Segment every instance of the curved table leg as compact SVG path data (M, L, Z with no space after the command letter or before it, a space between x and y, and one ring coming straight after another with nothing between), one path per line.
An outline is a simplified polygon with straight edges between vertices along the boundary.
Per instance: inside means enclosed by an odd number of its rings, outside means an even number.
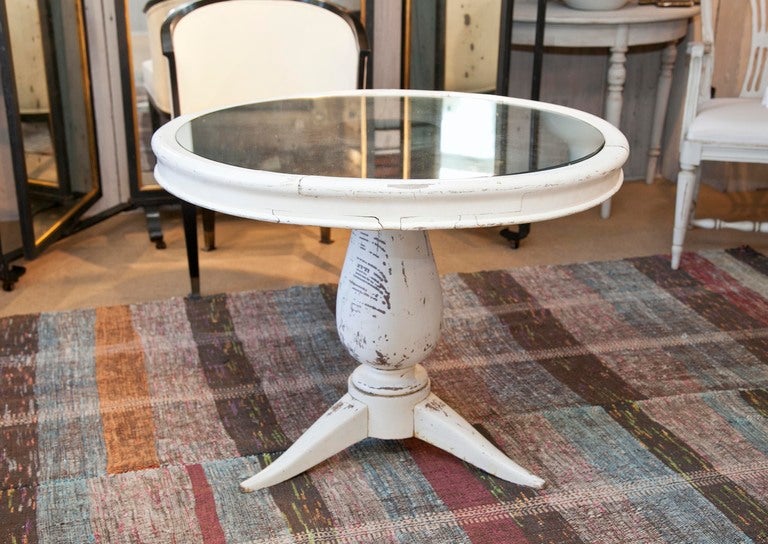
M455 411L430 392L430 381L424 368L418 363L427 357L437 344L442 320L442 291L429 240L425 231L353 231L340 280L337 298L337 327L341 341L353 357L361 363L348 379L348 393L322 416L279 458L256 475L242 482L241 489L251 491L284 481L312 467L345 448L367 437L390 439L418 437L500 478L523 485L539 488L545 483L515 463L479 433Z
M537 488L544 487L544 480L532 474L510 459L477 431L462 417L434 394L430 394L428 398L414 408L415 436L501 479L521 485Z
M353 399L347 394L330 408L282 455L261 471L240 484L241 489L247 493L282 482L307 470L346 448L367 437L367 406Z

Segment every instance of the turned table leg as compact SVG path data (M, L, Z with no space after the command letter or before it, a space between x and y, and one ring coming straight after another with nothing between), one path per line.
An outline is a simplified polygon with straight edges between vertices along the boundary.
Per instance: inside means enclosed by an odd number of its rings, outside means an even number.
M659 76L649 148L649 153L646 174L646 183L650 184L654 181L658 167L658 162L661 152L661 143L665 120L670 97L673 74L673 70L677 55L677 44L673 41L664 48L661 59L661 67Z
M616 43L610 50L609 64L607 75L607 90L604 111L604 118L613 125L618 128L620 124L623 105L623 93L626 80L626 54L628 50L628 25L620 25L617 30ZM601 217L605 219L611 216L611 199L607 199L601 206Z

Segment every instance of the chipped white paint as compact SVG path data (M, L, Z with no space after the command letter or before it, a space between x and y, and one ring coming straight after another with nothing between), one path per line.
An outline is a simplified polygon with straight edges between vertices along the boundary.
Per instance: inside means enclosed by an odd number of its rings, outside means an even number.
M338 290L336 311L338 332L342 342L353 357L362 364L352 374L349 381L349 392L352 397L370 406L368 435L380 438L404 438L413 436L413 406L429 395L429 380L423 367L418 364L432 352L439 338L442 319L442 295L439 277L426 231L356 231L352 232Z
M341 341L353 357L360 362L382 372L398 372L412 367L426 357L434 348L439 337L442 308L442 298L438 275L426 231L365 231L357 230L352 232L340 281L337 299L337 325ZM376 385L364 386L360 387L375 392ZM376 380L372 374L369 381L372 385Z

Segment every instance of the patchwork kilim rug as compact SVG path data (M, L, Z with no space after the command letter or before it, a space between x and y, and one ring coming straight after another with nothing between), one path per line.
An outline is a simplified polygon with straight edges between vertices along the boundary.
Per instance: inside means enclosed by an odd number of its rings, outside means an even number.
M277 457L346 390L346 380L355 365L337 339L333 312L335 287L330 285L160 301L146 304L12 317L0 321L0 543L312 543L316 542L529 543L723 543L768 542L768 258L748 248L686 255L680 271L670 271L668 257L656 257L443 276L445 307L443 340L426 364L435 391L511 457L548 481L538 492L498 480L419 440L365 440L299 477L266 490L242 495L237 483Z

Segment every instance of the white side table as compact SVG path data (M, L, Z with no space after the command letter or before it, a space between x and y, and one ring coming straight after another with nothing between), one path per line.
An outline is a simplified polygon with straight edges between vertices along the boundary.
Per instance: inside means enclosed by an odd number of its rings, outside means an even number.
M260 220L353 229L339 283L336 307L337 328L341 342L360 364L349 377L347 392L276 460L240 485L249 492L289 479L366 437L390 439L418 437L500 478L533 488L545 482L511 460L430 390L430 379L421 363L436 346L441 330L442 290L427 231L525 223L563 216L596 206L616 192L623 181L622 167L628 155L628 143L619 130L603 119L565 107L492 95L395 90L354 92L266 101L174 119L156 132L151 143L158 160L154 175L162 186L180 198L216 211Z
M586 11L573 9L558 1L550 1L547 6L546 27L544 41L544 46L568 48L584 47L607 48L610 56L606 78L607 90L604 107L604 117L616 127L620 125L624 87L626 80L626 54L629 48L634 46L664 44L654 110L646 178L646 183L651 183L655 177L660 153L662 134L671 90L672 72L677 54L676 42L686 36L690 19L699 13L699 7L662 8L651 5L639 5L631 3L621 9L609 11ZM516 0L512 36L513 44L532 46L535 38L536 0ZM610 217L610 200L606 200L601 209L601 215L605 218Z

